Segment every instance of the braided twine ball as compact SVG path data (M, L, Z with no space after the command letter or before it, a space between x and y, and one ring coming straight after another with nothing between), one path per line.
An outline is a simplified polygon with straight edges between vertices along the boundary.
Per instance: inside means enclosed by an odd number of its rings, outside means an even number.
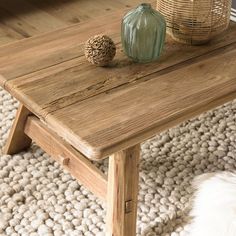
M116 47L112 39L109 37L105 35L96 35L90 38L86 41L84 51L86 59L91 63L95 65L101 66L105 66L109 64L112 60L114 57L116 53Z

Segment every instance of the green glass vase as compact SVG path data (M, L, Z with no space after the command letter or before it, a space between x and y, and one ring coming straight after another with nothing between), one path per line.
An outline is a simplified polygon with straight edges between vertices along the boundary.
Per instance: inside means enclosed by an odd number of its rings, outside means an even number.
M135 62L145 63L155 61L159 58L163 50L165 40L166 30L166 25L165 18L157 11L152 8L150 4L144 3L127 13L124 17L122 21L121 32L121 39L124 51L128 57L132 58Z

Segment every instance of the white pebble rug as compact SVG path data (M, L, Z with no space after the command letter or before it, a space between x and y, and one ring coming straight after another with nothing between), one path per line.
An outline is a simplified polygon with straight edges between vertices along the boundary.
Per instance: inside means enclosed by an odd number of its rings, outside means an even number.
M236 170L236 101L234 101L182 124L159 135L142 144L142 152L140 176L140 184L138 214L138 235L156 236L189 236L190 223L188 215L193 190L191 184L194 177L203 173L214 172L224 170ZM77 236L104 235L106 206L85 188L81 186L43 151L34 144L29 150L13 156L9 156L0 154L0 235L19 236ZM18 104L7 92L0 90L0 147L3 147L16 112ZM99 163L100 169L107 171L107 161Z

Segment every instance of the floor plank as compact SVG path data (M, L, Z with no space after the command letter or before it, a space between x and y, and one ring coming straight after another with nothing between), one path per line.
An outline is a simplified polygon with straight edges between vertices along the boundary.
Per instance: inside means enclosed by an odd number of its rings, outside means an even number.
M0 0L0 45L2 45L40 34L63 27L86 21L90 19L95 19L100 16L110 13L123 8L129 8L137 5L141 2L137 0L130 0L126 1L122 0L111 1L107 0L99 0L95 1L89 0L46 0L42 1L34 0ZM11 33L9 38L9 32Z

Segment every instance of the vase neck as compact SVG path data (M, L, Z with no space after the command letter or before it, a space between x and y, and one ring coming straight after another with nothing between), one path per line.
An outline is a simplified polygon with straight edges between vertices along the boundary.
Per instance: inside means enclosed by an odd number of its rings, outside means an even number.
M141 11L146 10L151 10L152 8L151 4L147 3L144 3L140 4L137 8L137 10Z

